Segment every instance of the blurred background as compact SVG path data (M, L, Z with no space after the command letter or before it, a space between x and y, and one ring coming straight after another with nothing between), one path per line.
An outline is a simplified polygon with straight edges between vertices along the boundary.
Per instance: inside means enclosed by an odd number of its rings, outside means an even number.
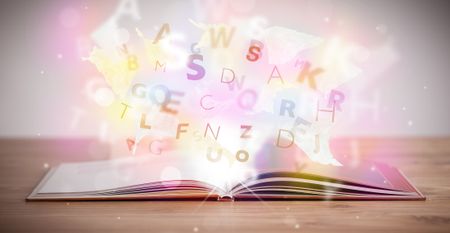
M342 1L317 0L275 1L147 1L140 0L108 1L35 1L19 0L2 2L0 17L1 79L1 106L0 137L102 137L115 133L109 130L108 123L101 116L102 108L95 98L96 90L104 86L102 77L91 63L82 60L94 45L101 43L94 36L103 28L113 26L124 28L142 27L156 32L163 23L170 23L172 30L188 34L195 29L187 19L233 22L246 18L262 27L281 26L326 38L336 35L355 41L373 52L361 77L353 81L334 133L338 136L449 136L450 132L450 80L448 76L450 72L450 2L413 0L379 1L348 0ZM124 3L137 5L136 11L117 18L117 8Z

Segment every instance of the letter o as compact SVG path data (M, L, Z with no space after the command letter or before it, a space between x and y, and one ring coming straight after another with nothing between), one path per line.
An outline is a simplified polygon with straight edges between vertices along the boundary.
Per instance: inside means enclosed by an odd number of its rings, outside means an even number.
M246 89L248 90L245 90L238 96L237 101L240 108L247 110L252 110L257 101L258 97L258 95L254 90ZM247 96L251 98L250 101L246 98Z
M155 104L163 106L167 104L170 100L171 95L170 91L166 86L162 85L155 85L157 86L153 86L150 90L149 97L151 101ZM164 98L162 102L159 99L158 101L157 91L163 91L164 95Z
M249 155L247 151L243 150L240 150L236 152L236 160L238 160L240 162L244 162L248 161L249 157ZM244 156L242 159L240 155L240 154L244 154Z

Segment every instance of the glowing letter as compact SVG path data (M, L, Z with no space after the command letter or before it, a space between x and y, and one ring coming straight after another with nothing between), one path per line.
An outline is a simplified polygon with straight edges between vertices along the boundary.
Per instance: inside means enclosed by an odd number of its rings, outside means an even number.
M264 47L263 43L260 41L256 40L252 40L251 42L251 46L249 48L248 53L246 57L248 60L254 62L258 60L261 56L261 51Z
M157 60L155 66L155 71L157 71L158 66L162 68L164 73L166 70L166 63L161 64L159 61L160 60Z
M229 89L231 91L235 90L234 89L235 83L236 85L238 90L241 90L242 89L245 78L245 76L242 76L242 77L239 82L238 78L237 80L236 78L233 82L228 83Z
M196 47L198 43L193 43L191 46L191 52L194 54L198 54L202 51L198 48L196 48Z
M306 62L307 64L307 61L303 60L299 60L298 58L294 66L295 67L300 66L300 69L304 69L303 68Z
M122 44L122 47L118 49L120 50L120 51L126 55L128 54L127 44L126 46L126 44Z
M136 142L132 139L128 138L126 141L128 146L129 151L132 151L134 147L135 143Z
M149 145L149 152L153 154L160 155L162 151L161 147L159 146L158 146L156 150L157 151L153 150L153 144L156 142L158 142L159 145L162 143L160 140L154 140L156 141L152 141Z
M315 135L315 146L314 153L316 153L316 154L320 152L320 137L319 135Z
M155 85L157 86L153 86L150 90L150 94L149 97L151 101L155 104L163 106L167 104L170 100L171 96L171 94L169 90L166 86L162 85ZM157 90L162 90L163 92L164 97L162 102L159 101L156 94Z
M295 103L291 101L283 99L281 101L280 112L280 116L284 116L285 115L285 111L287 111L289 115L289 117L295 117L293 111L295 107Z
M269 84L272 78L279 78L284 85L284 82L278 70L277 66L274 66L273 70L272 71L271 76L270 76L268 81L267 84ZM278 75L277 76L273 76L273 75L275 71L276 71Z
M292 144L293 146L294 140L294 135L291 131L282 129L280 129L278 133L278 136L276 146L282 148L287 148L291 146ZM283 145L285 146L280 145L280 138L282 130L284 132L290 133L289 134L291 137L291 142L287 145Z
M301 83L302 83L306 80L304 79L308 79L309 86L313 89L316 89L316 86L315 77L324 71L323 69L319 68L315 68L314 70L310 71L310 67L311 67L310 63L305 61L303 65L303 67L299 75L298 81Z
M151 129L151 126L150 125L146 125L146 114L144 113L141 114L140 128L147 129Z
M240 138L251 138L251 135L249 135L249 131L251 130L252 126L250 125L241 125L241 129L243 129L244 130L241 135Z
M345 98L344 94L341 92L334 90L332 90L330 94L330 95L328 103L328 107L330 108L335 105L337 110L340 111L342 111L340 105L344 102Z
M183 129L180 128L183 127L187 127L190 125L187 123L181 123L183 124L178 124L177 129L176 139L179 139L180 138L180 134L183 132L187 132L187 130Z
M194 63L194 60L198 60L203 61L203 56L199 54L191 54L188 59L188 65L187 63L188 68L195 70L198 73L194 75L188 73L187 75L187 79L192 80L198 80L203 78L205 74L205 70L204 69L201 65Z
M170 34L170 25L167 23L165 23L161 28L158 33L156 37L153 42L153 44L156 44L157 43L162 39L169 34ZM164 37L163 34L163 33L165 33Z
M256 92L252 90L248 89L246 90L244 90L237 98L238 105L243 109L250 110L251 110L256 103L257 101L258 96ZM246 95L250 97L251 98L245 98Z
M216 162L220 161L222 156L222 152L223 150L221 148L217 150L217 156L218 157L214 158L211 156L212 152L212 148L210 147L208 147L207 152L207 156L208 160L212 162Z
M237 151L236 155L236 159L241 162L245 162L248 161L249 157L249 155L247 151L243 150L238 150L240 151ZM242 159L240 155L240 154L244 154L244 156Z
M127 15L127 14L132 16L134 20L140 20L140 17L138 9L138 5L136 0L122 0L116 11L114 16L118 18L120 18L121 15Z
M220 40L222 40L222 44L223 48L227 48L233 36L235 29L236 28L232 27L230 33L227 33L226 28L222 26L222 27L219 28L219 31L216 36L215 30L214 28L210 28L209 32L210 32L211 43L211 47L213 48L217 48L218 45Z
M221 81L223 83L232 83L235 78L235 74L233 70L228 68L223 68L222 72ZM224 80L224 76L225 70L227 70L231 72L232 73L232 77L234 77L230 80Z
M217 134L214 134L214 133L209 123L207 123L207 125L205 129L204 136L205 138L208 130L208 128L209 128L211 132L212 133L214 138L215 138L216 141L219 135L220 129L220 125L217 130Z
M203 104L203 102L204 98L208 97L212 97L212 95L207 95L203 96L200 100L200 104L202 108L206 110L210 110L214 108L214 106L209 107L205 107Z
M335 117L335 113L336 105L334 105L333 104L332 109L320 109L320 105L318 100L317 104L316 119L317 122L319 117L319 112L327 112L332 113L332 122L334 122Z
M137 70L139 67L137 60L137 57L134 55L129 55L128 58L128 69L134 71L132 70Z
M127 111L128 107L129 107L131 106L124 103L121 104L125 106L125 107L121 115L121 119L123 119L125 115L125 114Z
M292 129L294 130L294 128L300 125L304 125L308 127L312 126L311 125L311 122L308 121L300 117L297 117L295 120L294 124ZM306 131L302 128L300 128L300 132L305 133Z
M185 95L183 94L185 93L181 92L172 91L170 96L169 101L161 106L161 111L173 114L177 114L177 111L173 109L167 107L167 105L171 104L174 105L179 105L180 103L181 102L177 100L173 100L174 95L175 96L179 96L181 97Z
M145 93L146 95L145 91L139 91L138 90L138 89L142 90L143 89L145 90L145 85L140 83L137 83L133 85L131 92L132 96L138 98L145 98Z

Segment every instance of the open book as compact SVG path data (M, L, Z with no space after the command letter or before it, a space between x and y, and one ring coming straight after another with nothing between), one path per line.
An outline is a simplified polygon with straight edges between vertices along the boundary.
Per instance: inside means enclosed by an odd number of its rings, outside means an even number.
M200 156L182 157L179 153L151 156L132 157L103 161L62 164L50 170L26 200L117 200L152 199L156 200L169 199L206 199L210 200L231 199L237 200L278 199L318 199L335 200L339 199L354 200L421 200L426 199L406 178L398 169L379 163L360 163L355 166L331 166L308 162L303 163L299 166L291 163L283 164L271 164L267 167L260 167L251 169L237 166L230 167L228 161L221 163L211 163Z

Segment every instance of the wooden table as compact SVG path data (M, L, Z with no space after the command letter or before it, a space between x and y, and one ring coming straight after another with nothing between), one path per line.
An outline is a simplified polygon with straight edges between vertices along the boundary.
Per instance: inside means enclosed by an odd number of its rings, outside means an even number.
M289 232L299 231L332 232L382 232L387 231L410 232L450 232L450 138L438 139L369 139L341 139L333 143L333 150L355 157L387 162L401 168L406 175L427 197L427 201L308 201L244 202L148 201L88 202L26 202L25 198L51 166L64 162L108 159L109 147L92 140L47 140L25 139L0 139L0 167L0 232L128 232Z

